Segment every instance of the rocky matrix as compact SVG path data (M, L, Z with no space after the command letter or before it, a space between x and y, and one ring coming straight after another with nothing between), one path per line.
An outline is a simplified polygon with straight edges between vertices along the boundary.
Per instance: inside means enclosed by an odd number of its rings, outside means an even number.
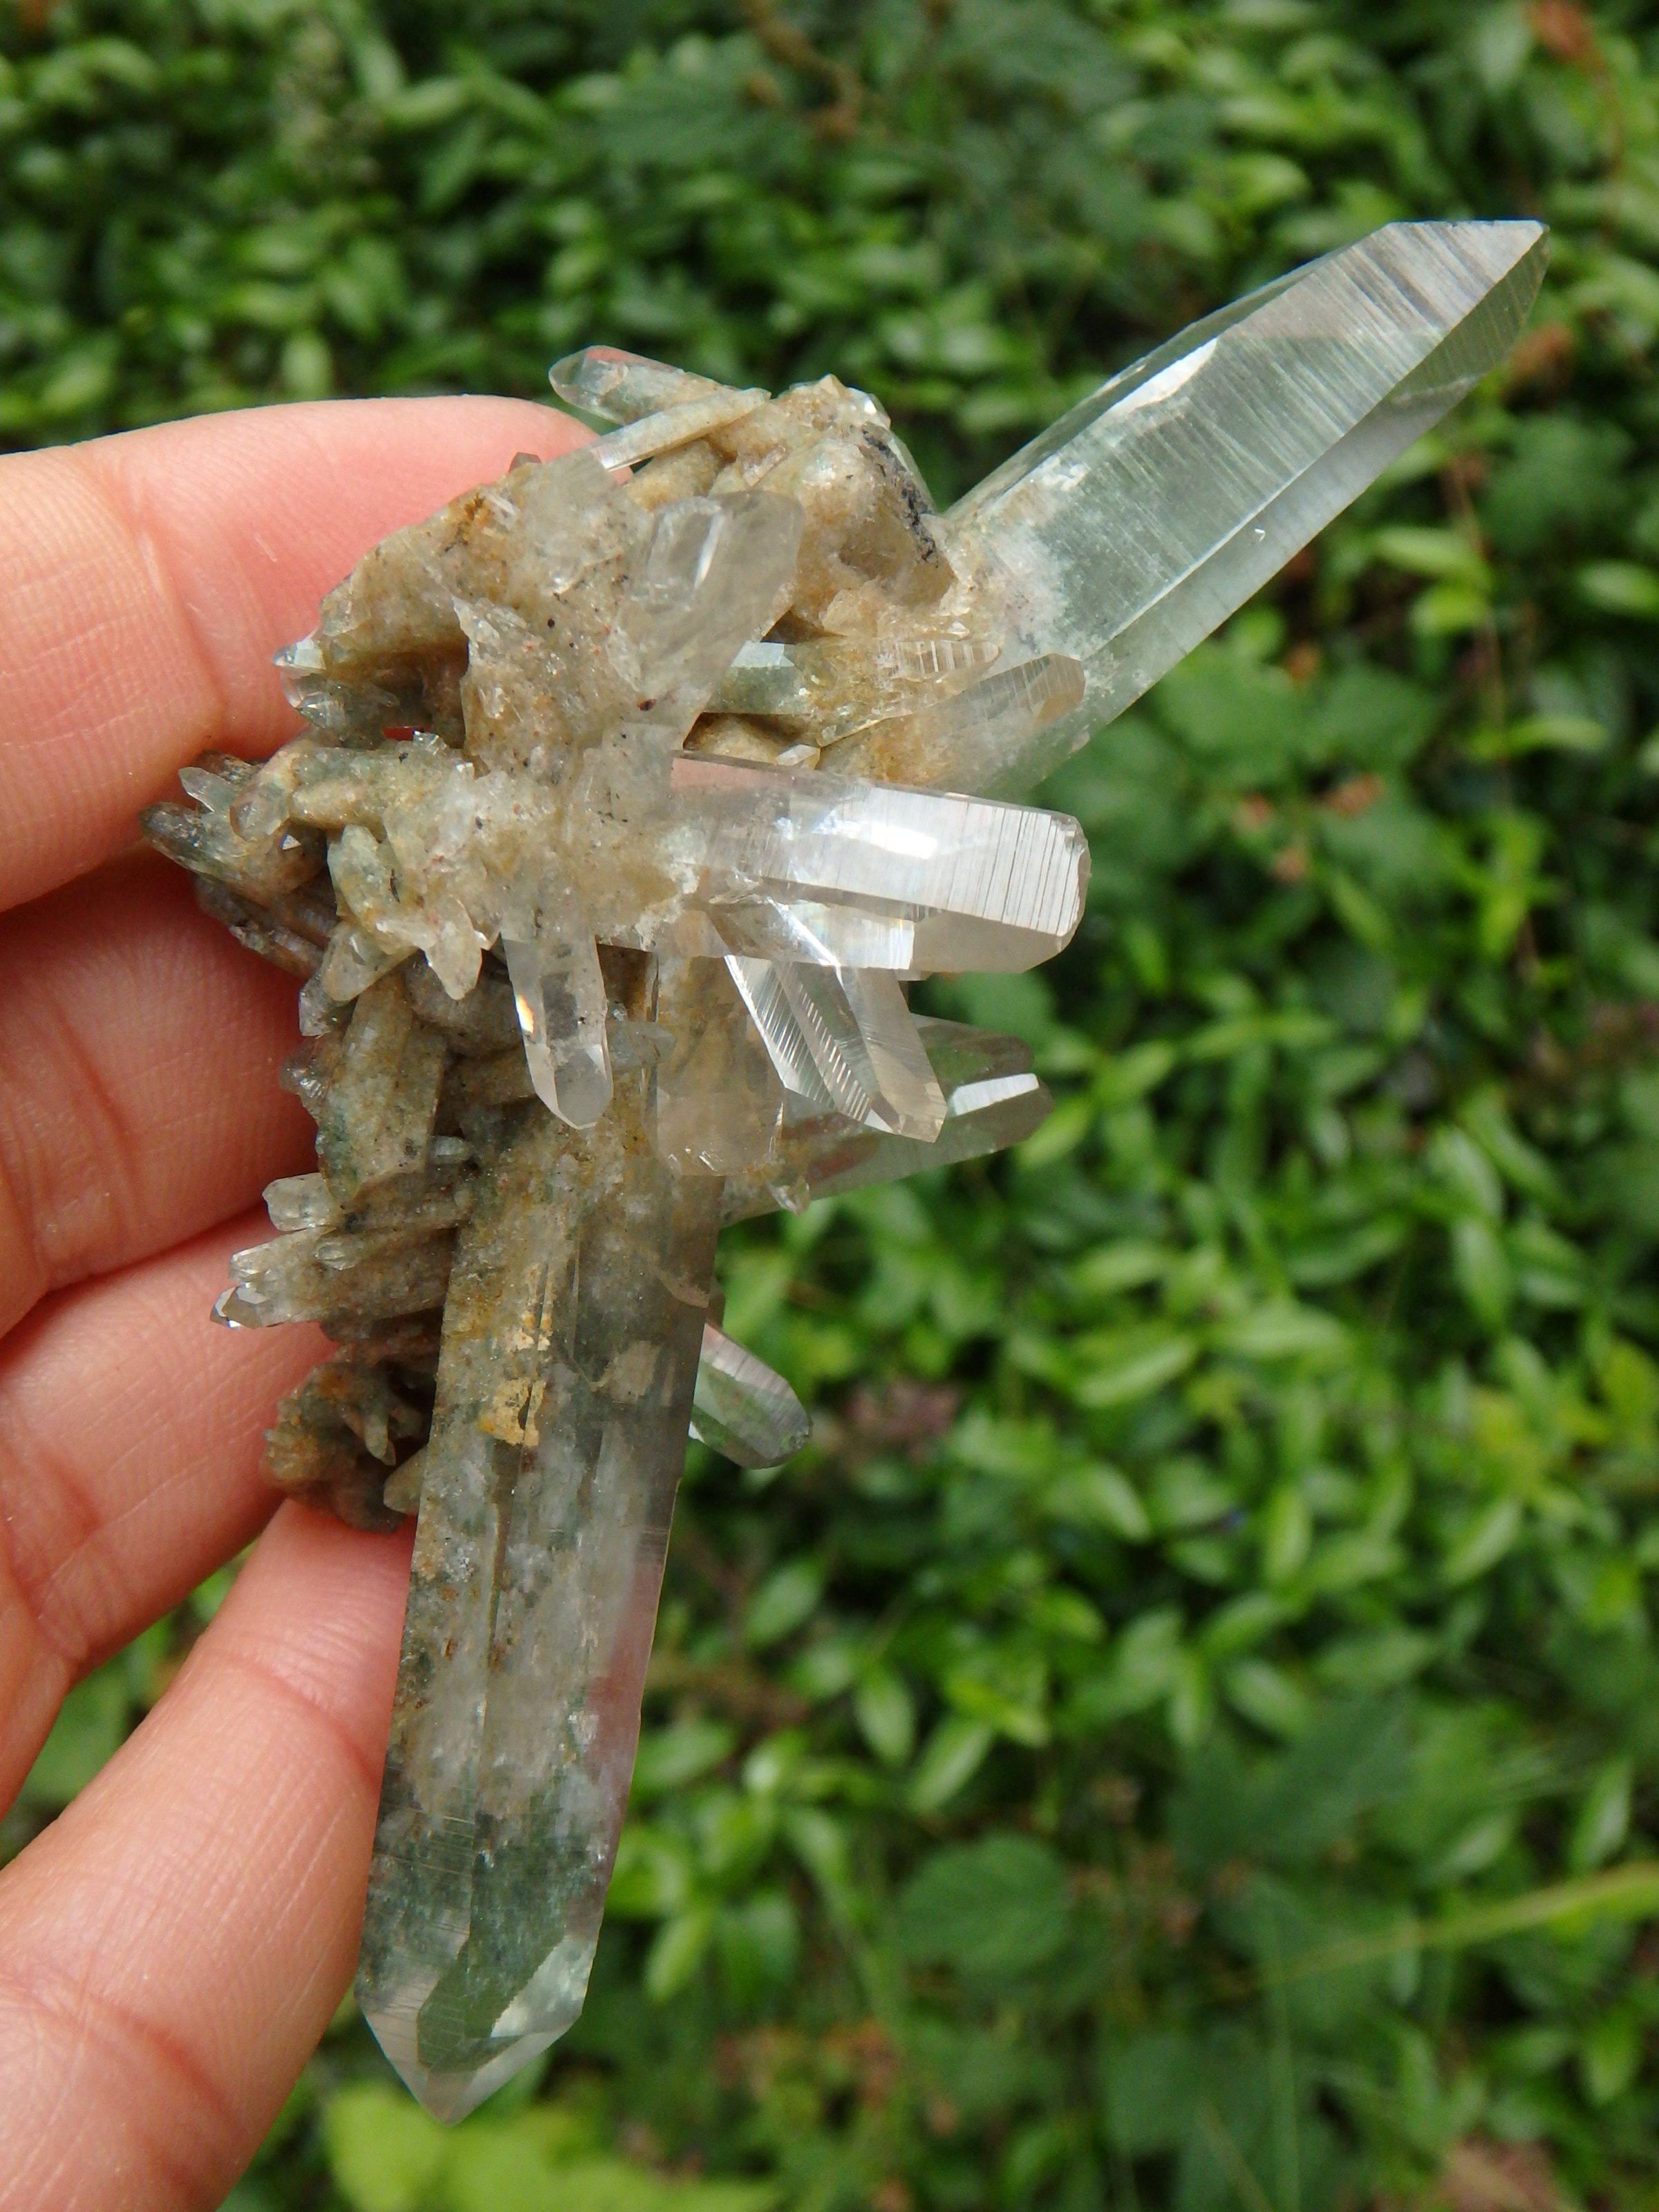
M188 803L149 809L145 834L197 874L201 901L247 945L299 977L302 1047L284 1076L317 1121L319 1172L269 1188L273 1241L237 1255L217 1313L233 1328L318 1320L340 1349L280 1407L267 1457L275 1482L369 1528L420 1515L358 1990L388 2057L432 2111L458 2118L567 2028L582 2004L629 1781L667 1533L688 1429L741 1463L773 1464L805 1441L806 1418L787 1384L720 1331L709 1304L722 1222L1003 1146L1036 1127L1048 1102L1017 1042L910 1013L906 983L933 970L1023 969L1062 948L1080 920L1088 858L1076 823L994 796L1029 786L1173 664L1504 355L1541 274L1542 233L1520 223L1393 226L1212 318L1115 379L942 517L876 402L829 379L770 398L600 348L558 364L558 395L612 428L559 460L529 459L374 550L325 601L316 631L278 657L302 731L263 766L210 754L181 775Z

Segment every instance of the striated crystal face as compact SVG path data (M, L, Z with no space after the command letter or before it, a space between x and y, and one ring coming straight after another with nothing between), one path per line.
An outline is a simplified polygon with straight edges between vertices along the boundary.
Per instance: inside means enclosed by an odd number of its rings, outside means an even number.
M1393 224L1207 319L1112 380L969 493L944 521L951 559L1005 595L1021 659L1041 651L1076 656L1085 672L1083 700L1027 744L1011 743L975 787L1024 788L1135 699L1245 599L1507 354L1527 318L1543 273L1546 234L1534 222ZM983 756L967 740L936 781L959 781L959 761Z
M183 772L186 803L149 809L149 837L197 873L201 900L246 944L298 976L303 1046L285 1076L317 1121L319 1172L270 1187L272 1242L236 1255L218 1313L234 1328L315 1319L340 1347L278 1410L267 1459L275 1481L371 1528L418 1513L410 1595L363 1935L359 1996L387 2055L433 2112L457 2118L564 2030L580 2010L628 1792L669 1523L688 1431L743 1465L773 1465L806 1441L808 1419L787 1383L720 1330L710 1293L721 1222L995 1150L1031 1133L1050 1103L1018 1042L910 1012L908 982L936 970L1025 969L1063 948L1082 917L1088 854L1074 821L983 794L1029 786L1219 622L1504 353L1532 301L1543 248L1534 225L1395 225L1212 318L1110 382L942 517L876 402L829 379L771 397L597 347L553 370L559 395L612 426L581 451L510 471L377 548L325 600L315 631L278 658L302 731L261 767L214 754Z

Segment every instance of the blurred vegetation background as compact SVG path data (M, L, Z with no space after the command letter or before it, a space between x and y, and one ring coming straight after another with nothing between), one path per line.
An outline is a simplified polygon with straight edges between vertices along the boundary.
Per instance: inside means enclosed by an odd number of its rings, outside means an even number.
M792 1377L817 1415L810 1452L759 1479L695 1452L676 1528L634 1801L587 2015L541 2072L446 2136L398 2091L347 2008L233 2206L387 2212L1555 2212L1659 2202L1659 9L1611 0L72 0L9 17L0 38L0 434L20 446L280 397L461 388L538 393L550 358L597 339L769 385L835 370L881 394L945 498L1149 341L1282 269L1397 216L1535 213L1555 226L1554 264L1535 323L1504 372L1050 788L1094 841L1091 913L1068 956L1037 975L933 987L934 1006L1027 1035L1062 1103L1019 1158L823 1205L727 1246L729 1325ZM15 1849L69 1796L155 1697L213 1595L79 1689L4 1834Z

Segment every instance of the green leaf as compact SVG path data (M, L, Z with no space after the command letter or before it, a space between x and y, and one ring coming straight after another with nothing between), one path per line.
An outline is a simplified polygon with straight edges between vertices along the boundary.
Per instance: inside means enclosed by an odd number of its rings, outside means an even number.
M921 1964L945 1964L978 1979L1005 1980L1026 1974L1051 1960L1066 1942L1071 1922L1070 1898L1064 1866L1052 1849L1030 1838L1002 1834L939 1850L910 1878L900 1898L896 1912L896 1936L905 1954Z
M442 2201L445 2212L538 2212L559 2185L558 2166L534 2130L521 2121L500 2124L492 2119L477 2121L450 2138Z
M1526 10L1512 0L1500 0L1500 4L1486 6L1474 20L1469 34L1469 50L1477 72L1485 88L1492 93L1506 91L1516 82L1533 46L1533 29Z
M1102 2060L1104 2115L1109 2138L1120 2151L1133 2157L1176 2148L1192 2135L1206 2081L1207 2070L1199 2042L1182 2029L1161 2028L1117 2040L1109 2045Z
M1048 1492L1048 1510L1055 1519L1080 1526L1102 1528L1131 1542L1144 1542L1152 1534L1152 1523L1144 1500L1120 1469L1103 1462L1071 1470L1056 1479Z
M642 1733L635 1760L633 1784L634 1794L640 1801L679 1790L731 1757L738 1741L736 1732L728 1723L706 1717L679 1721L666 1728Z
M898 1766L908 1761L915 1745L916 1723L914 1701L905 1680L891 1667L878 1666L871 1668L860 1680L854 1692L854 1712L865 1739L885 1765Z
M1404 767L1428 741L1436 720L1437 704L1433 693L1390 669L1355 664L1340 669L1313 691L1304 751L1311 763L1353 769L1388 772Z
M1152 1325L1115 1332L1097 1332L1079 1340L1074 1352L1079 1375L1072 1392L1079 1403L1095 1410L1124 1404L1154 1394L1186 1372L1198 1355L1198 1345L1191 1336Z
M682 1990L691 1981L708 1948L714 1929L714 1909L705 1902L694 1903L662 1924L653 1942L647 1960L644 1979L647 1993L656 2002L662 2003Z
M1605 752L1611 742L1611 733L1605 725L1588 716L1565 714L1528 715L1503 726L1486 728L1473 733L1468 741L1468 750L1474 757L1498 760L1518 758L1533 752L1553 751L1589 756Z
M826 1578L821 1564L808 1559L796 1559L777 1568L757 1589L745 1613L744 1632L745 1642L753 1649L765 1649L784 1640L803 1626L820 1604Z
M70 1692L22 1788L26 1802L57 1808L68 1803L118 1749L125 1730L129 1705L128 1690L120 1668L112 1664L95 1673Z
M1483 593L1489 580L1489 569L1478 548L1459 532L1447 528L1399 525L1378 530L1372 540L1373 550L1378 559L1410 574L1440 582L1458 584Z
M1513 1278L1502 1238L1486 1220L1466 1216L1453 1224L1451 1232L1453 1273L1455 1280L1474 1314L1488 1329L1498 1330L1504 1323L1513 1291Z
M1585 2037L1580 2057L1581 2071L1586 2094L1593 2106L1609 2105L1632 2085L1641 2065L1644 2038L1641 2021L1633 2011L1623 2008L1608 2011L1593 2022Z
M844 1924L858 1917L861 1900L852 1874L846 1824L834 1814L815 1806L792 1808L784 1818L784 1832L799 1860L808 1871L833 1915Z
M1109 1651L1104 1667L1079 1690L1075 1703L1079 1716L1092 1726L1144 1710L1172 1692L1178 1679L1183 1620L1176 1608L1156 1608L1134 1619Z
M787 1990L798 1967L800 1950L800 1918L793 1900L781 1891L764 1892L720 1910L715 1925L715 1943L726 1985L734 2002L747 2010Z
M1270 1584L1287 1581L1297 1574L1307 1559L1312 1543L1313 1524L1303 1492L1293 1484L1284 1484L1275 1490L1262 1510L1260 1529L1263 1573Z
M1028 1662L1021 1667L980 1666L952 1669L943 1685L951 1701L962 1713L1018 1743L1038 1748L1048 1741L1051 1727L1046 1710L1047 1674L1040 1662Z
M1212 1339L1216 1348L1238 1358L1265 1361L1308 1358L1328 1360L1346 1349L1346 1334L1340 1322L1315 1308L1277 1300L1219 1328Z
M1518 1498L1498 1498L1468 1516L1462 1522L1442 1556L1442 1573L1446 1583L1453 1588L1486 1574L1508 1553L1521 1535L1524 1510Z
M619 1917L664 1919L684 1906L689 1896L693 1878L691 1856L684 1840L633 1819L623 1828L607 1899L607 1911Z
M1261 1658L1244 1658L1227 1668L1223 1677L1223 1690L1228 1703L1239 1713L1270 1735L1289 1739L1300 1735L1309 1727L1313 1708L1308 1694L1283 1669Z
M1304 743L1305 701L1281 670L1251 664L1221 645L1200 646L1164 679L1153 696L1163 720L1183 743L1204 774L1228 788L1273 788L1291 775Z
M982 1722L956 1713L939 1721L924 1745L913 1772L907 1795L909 1804L917 1813L930 1814L940 1810L964 1787L982 1764L995 1739L995 1730Z
M1609 1759L1598 1772L1585 1794L1572 1826L1568 1845L1567 1862L1575 1873L1584 1873L1609 1862L1624 1848L1629 1833L1632 1808L1633 1762L1626 1756Z
M1485 583L1450 580L1432 586L1419 595L1411 609L1411 629L1418 637L1431 641L1453 639L1485 629L1492 619L1491 602Z
M324 2111L323 2139L331 2178L354 2212L425 2212L447 2163L450 2139L446 2130L403 2091L365 2084L349 2084L336 2090Z
M1587 563L1578 570L1576 580L1581 599L1599 611L1642 621L1659 621L1659 569L1626 561L1601 561Z
M1496 1221L1503 1218L1504 1197L1500 1180L1485 1150L1462 1129L1444 1128L1437 1133L1431 1151L1431 1163L1438 1179L1444 1184L1460 1210Z

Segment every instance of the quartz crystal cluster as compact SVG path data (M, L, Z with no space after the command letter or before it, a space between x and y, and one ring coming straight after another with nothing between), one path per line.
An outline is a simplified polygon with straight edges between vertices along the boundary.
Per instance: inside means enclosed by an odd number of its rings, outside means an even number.
M234 1328L318 1320L339 1348L278 1410L267 1459L275 1482L369 1528L420 1516L364 1936L359 1995L388 2056L433 2111L459 2116L565 2029L581 2008L628 1788L665 1549L687 1429L739 1462L772 1464L805 1440L806 1418L787 1384L720 1331L710 1287L721 1223L1013 1143L1037 1126L1048 1101L1016 1041L912 1013L906 987L928 972L1025 969L1064 947L1081 918L1088 855L1074 821L1011 800L1153 682L1502 357L1532 301L1542 234L1521 223L1395 226L1250 297L1117 376L943 515L876 402L830 378L769 396L597 347L553 370L559 396L611 428L556 461L528 459L368 554L278 663L303 729L262 766L211 754L182 773L186 801L149 810L146 834L197 874L202 902L246 945L299 977L302 1046L285 1077L317 1121L318 1172L270 1187L272 1241L236 1255L218 1314Z

